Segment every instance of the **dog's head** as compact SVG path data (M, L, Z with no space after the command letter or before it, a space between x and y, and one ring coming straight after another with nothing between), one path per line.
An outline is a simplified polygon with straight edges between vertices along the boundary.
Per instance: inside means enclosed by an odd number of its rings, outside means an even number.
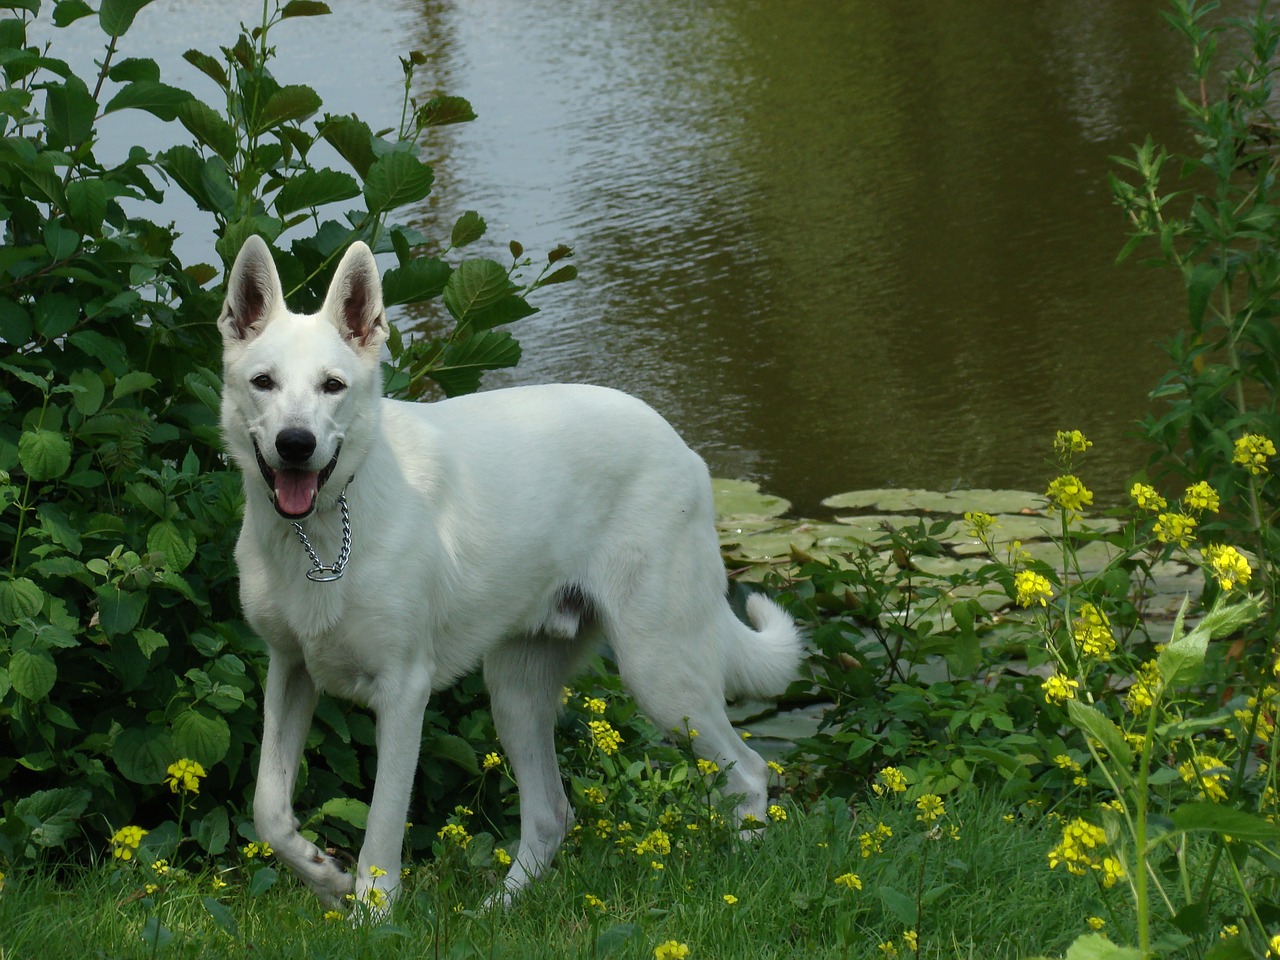
M262 489L280 515L294 521L305 517L336 494L325 495L325 483L336 473L342 482L354 473L372 438L381 388L380 351L388 332L377 267L370 250L362 241L352 245L339 264L320 312L308 316L288 311L279 277L266 243L255 235L245 242L229 275L225 305L217 322L223 338L224 378L221 424L229 450L248 478L260 473Z

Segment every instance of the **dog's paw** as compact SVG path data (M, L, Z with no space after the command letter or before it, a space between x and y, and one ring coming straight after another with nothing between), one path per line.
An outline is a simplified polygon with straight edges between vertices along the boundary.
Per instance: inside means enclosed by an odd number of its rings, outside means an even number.
M317 850L303 869L298 870L302 879L316 894L325 906L330 909L350 906L355 888L355 877L344 868L339 861Z

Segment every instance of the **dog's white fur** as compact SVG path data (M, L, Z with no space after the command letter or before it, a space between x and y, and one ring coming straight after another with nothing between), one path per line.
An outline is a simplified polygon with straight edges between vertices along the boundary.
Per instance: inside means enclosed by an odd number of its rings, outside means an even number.
M573 820L557 767L552 729L565 683L599 637L607 637L628 690L661 729L696 727L695 750L727 771L729 791L740 798L739 815L765 819L767 767L733 730L724 710L724 695L779 692L793 676L802 646L793 621L769 599L753 595L748 605L749 629L729 609L707 468L658 414L637 399L600 387L557 385L505 389L424 405L383 399L379 355L388 330L377 267L368 247L358 242L344 256L319 314L290 313L267 244L254 236L239 251L219 324L224 342L223 433L245 478L244 519L236 551L244 613L269 646L264 729L253 814L259 835L326 903L341 903L350 891L366 902L374 886L393 898L399 881L403 834L428 697L482 662L498 731L521 794L521 839L505 883L508 897L545 869ZM299 833L290 796L319 690L366 703L376 715L377 775L355 878ZM344 577L335 583L312 583L304 575L311 566L289 522L277 515L267 473L259 469L254 444L271 472L293 467L305 478L333 465L303 526L322 559L337 557L340 545L339 495L347 481L353 546ZM283 430L311 433L316 447L305 463L287 463L277 448Z

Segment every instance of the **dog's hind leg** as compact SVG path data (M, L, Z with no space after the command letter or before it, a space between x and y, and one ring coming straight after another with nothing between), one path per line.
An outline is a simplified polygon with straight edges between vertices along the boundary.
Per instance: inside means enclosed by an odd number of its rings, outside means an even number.
M264 698L264 728L253 808L258 839L269 844L279 859L285 863L330 906L338 906L352 889L353 879L337 863L299 833L292 807L292 794L304 744L317 699L316 688L301 658L273 650L270 655Z
M492 902L506 902L547 867L572 824L573 814L560 776L554 741L554 727L564 685L578 661L584 645L582 637L568 640L541 635L506 641L487 655L483 668L497 732L513 771L519 793L521 834L518 852L506 876L502 896L490 898Z

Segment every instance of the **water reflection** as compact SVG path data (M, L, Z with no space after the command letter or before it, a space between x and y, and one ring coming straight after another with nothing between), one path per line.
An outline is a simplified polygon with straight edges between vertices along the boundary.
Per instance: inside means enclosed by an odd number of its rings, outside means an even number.
M514 236L535 252L566 241L577 249L581 282L547 291L541 313L516 327L526 358L514 373L488 382L595 381L638 393L663 411L722 475L750 476L811 512L825 494L875 485L1042 487L1048 439L1056 428L1081 427L1098 443L1089 478L1102 496L1115 495L1145 452L1124 439L1165 365L1151 342L1177 328L1184 308L1173 276L1112 263L1125 231L1104 183L1109 157L1150 133L1168 142L1179 136L1172 93L1184 70L1181 46L1147 0L1062 0L1048 5L966 0L924 4L758 0L672 0L656 5L585 0L333 0L334 16L278 28L281 80L314 84L332 112L358 111L376 126L398 118L400 70L396 56L417 48L428 54L416 94L450 91L472 99L480 121L434 131L425 149L436 162L437 188L416 219L438 237L464 209L478 209L491 224L484 251L497 255ZM171 1L144 9L129 40L150 45L170 81L208 95L210 85L179 59L183 48L231 42L236 20L260 17L259 3ZM178 224L192 223L183 256L209 260L208 223L179 209Z

